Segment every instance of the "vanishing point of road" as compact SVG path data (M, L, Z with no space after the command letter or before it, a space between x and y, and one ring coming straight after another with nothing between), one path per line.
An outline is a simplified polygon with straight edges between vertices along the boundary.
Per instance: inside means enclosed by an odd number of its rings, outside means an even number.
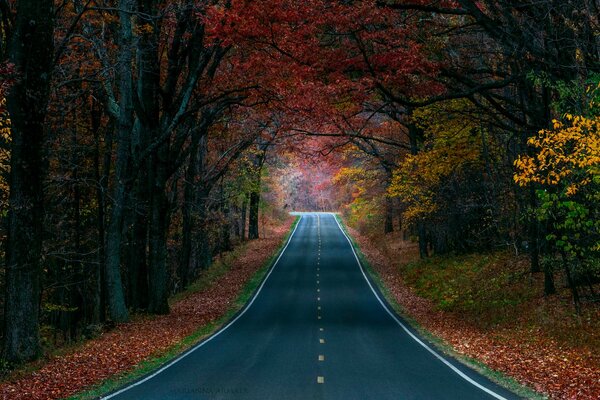
M277 400L296 399L300 400L323 399L327 400L440 399L513 399L517 397L474 371L439 353L391 310L361 267L349 240L331 213L303 213L289 241L253 298L239 314L219 331L177 359L144 378L109 395L106 399L182 400L193 399Z

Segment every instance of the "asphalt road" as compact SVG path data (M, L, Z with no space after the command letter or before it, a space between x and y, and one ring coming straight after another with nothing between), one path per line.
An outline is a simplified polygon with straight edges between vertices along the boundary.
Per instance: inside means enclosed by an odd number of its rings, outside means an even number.
M246 308L226 327L177 360L145 378L106 397L113 399L277 399L338 399L342 400L389 399L512 399L516 396L453 360L441 356L394 315L376 293L356 259L352 246L331 214L304 214L288 244L256 295Z

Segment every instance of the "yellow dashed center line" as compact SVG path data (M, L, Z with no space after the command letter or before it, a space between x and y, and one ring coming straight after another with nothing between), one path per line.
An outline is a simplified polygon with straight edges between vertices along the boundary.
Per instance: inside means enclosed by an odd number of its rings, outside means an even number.
M320 281L320 273L319 275L320 267L320 260L321 248L322 242L320 234L320 217L321 216L317 215L317 233L318 237L317 260L317 265L316 269L317 271L316 275L317 279L316 281L317 287L317 292L320 293L320 287L319 289ZM324 384L325 380L324 376L317 376L317 384ZM317 307L318 312L317 315L318 320L322 320L321 312L322 308L320 304ZM325 354L318 354L318 362L325 362ZM325 338L319 338L319 344L325 344ZM322 332L324 331L324 327L319 327L319 331ZM320 296L317 296L317 301L320 302L321 300Z

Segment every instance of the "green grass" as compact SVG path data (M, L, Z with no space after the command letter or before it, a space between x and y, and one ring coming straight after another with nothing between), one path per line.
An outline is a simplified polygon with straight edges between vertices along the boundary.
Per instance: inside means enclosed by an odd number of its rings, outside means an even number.
M342 219L336 214L336 218L350 239L360 261L371 280L377 287L387 302L397 314L401 316L419 335L436 348L439 352L450 356L485 376L491 380L524 398L538 400L542 400L547 399L547 397L521 384L512 378L502 373L489 368L484 363L458 353L450 346L440 338L423 328L415 319L408 315L406 311L396 300L390 292L379 275L371 266L366 257L358 245L349 233ZM438 289L430 289L435 292ZM422 278L424 283L426 278ZM411 268L415 268L414 264Z
M280 247L248 281L234 303L227 312L216 321L200 327L196 331L168 349L167 351L143 361L133 369L105 380L91 389L77 394L68 398L68 400L85 400L98 398L146 375L166 364L214 333L232 319L252 297L274 262L283 249L299 220L297 216ZM245 247L240 247L216 262L195 282L183 292L174 296L170 302L176 302L211 285L228 271L236 257L244 251Z
M527 277L522 273L523 269L514 263L514 256L504 252L488 254L481 254L435 257L410 263L403 267L402 275L406 283L415 289L419 296L432 300L438 309L456 313L481 328L489 329L501 324L506 325L517 320L523 306L538 295L531 287Z

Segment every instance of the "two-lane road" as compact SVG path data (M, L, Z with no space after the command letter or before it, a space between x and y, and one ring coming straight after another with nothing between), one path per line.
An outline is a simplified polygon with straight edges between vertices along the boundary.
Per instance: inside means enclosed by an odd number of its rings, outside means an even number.
M359 264L349 241L332 214L304 214L286 247L251 302L230 324L180 358L151 375L107 397L113 399L257 399L298 399L302 400L319 399L361 400L368 399L513 399L517 397L466 367L440 356L403 324L402 320L392 313L376 293Z

